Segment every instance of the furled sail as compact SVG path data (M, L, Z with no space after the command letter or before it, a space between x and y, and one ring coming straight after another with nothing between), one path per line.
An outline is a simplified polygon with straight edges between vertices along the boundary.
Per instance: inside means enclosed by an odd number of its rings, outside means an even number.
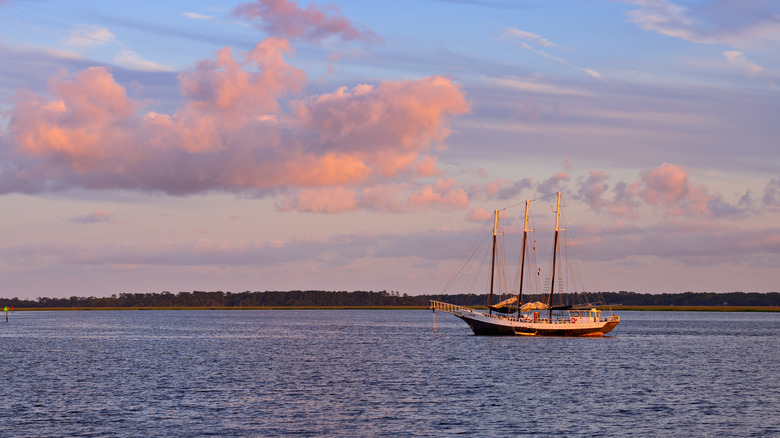
M521 311L524 312L535 310L547 310L548 306L545 304L539 301L534 301L536 302L530 302L525 304L521 306Z
M513 296L496 304L488 306L493 310L497 312L504 313L510 313L516 311L517 307L516 305L518 300L518 296ZM515 305L514 306L510 308L511 305Z

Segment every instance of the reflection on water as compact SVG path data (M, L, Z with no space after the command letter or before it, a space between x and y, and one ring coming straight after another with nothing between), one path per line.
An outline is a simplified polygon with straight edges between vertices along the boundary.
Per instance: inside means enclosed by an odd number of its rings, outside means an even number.
M475 337L461 320L439 317L439 335L433 334L430 311L344 310L248 311L143 311L15 312L9 324L0 324L0 369L4 385L0 405L0 436L70 436L81 435L172 436L357 435L448 436L456 434L491 436L695 435L756 436L780 434L780 365L780 313L619 312L622 322L609 337L594 339L571 338Z

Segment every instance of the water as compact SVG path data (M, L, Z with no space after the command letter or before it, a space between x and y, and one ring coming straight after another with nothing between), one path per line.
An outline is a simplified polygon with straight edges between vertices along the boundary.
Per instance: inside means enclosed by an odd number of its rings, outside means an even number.
M0 380L0 436L450 436L460 434L471 436L780 436L780 313L620 312L622 322L609 337L594 339L574 338L474 337L464 322L445 315L439 317L440 334L433 334L430 311L293 310L285 311L142 311L16 312L8 325L0 322Z

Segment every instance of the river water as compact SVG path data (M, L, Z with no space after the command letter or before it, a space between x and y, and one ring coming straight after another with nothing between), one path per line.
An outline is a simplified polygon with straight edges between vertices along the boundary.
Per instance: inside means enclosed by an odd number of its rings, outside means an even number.
M0 379L0 436L449 436L461 434L471 436L780 436L780 313L654 312L618 312L623 322L606 338L474 337L465 323L448 315L439 316L439 334L433 334L431 311L358 310L117 311L14 312L8 324L0 322Z

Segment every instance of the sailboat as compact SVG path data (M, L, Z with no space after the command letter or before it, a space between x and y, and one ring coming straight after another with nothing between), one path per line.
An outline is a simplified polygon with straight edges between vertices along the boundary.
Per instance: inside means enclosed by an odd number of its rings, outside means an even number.
M612 314L602 314L602 310L590 305L554 305L556 270L558 264L559 240L562 229L560 225L561 207L561 193L558 191L552 258L552 270L546 302L532 301L523 304L523 291L526 256L529 227L529 208L530 200L525 202L525 214L521 257L519 273L520 277L518 294L493 305L496 270L497 240L499 236L499 210L494 211L490 281L487 310L482 311L439 301L431 300L431 307L436 325L436 311L452 314L466 322L476 335L562 336L602 336L614 329L620 321L619 316Z

